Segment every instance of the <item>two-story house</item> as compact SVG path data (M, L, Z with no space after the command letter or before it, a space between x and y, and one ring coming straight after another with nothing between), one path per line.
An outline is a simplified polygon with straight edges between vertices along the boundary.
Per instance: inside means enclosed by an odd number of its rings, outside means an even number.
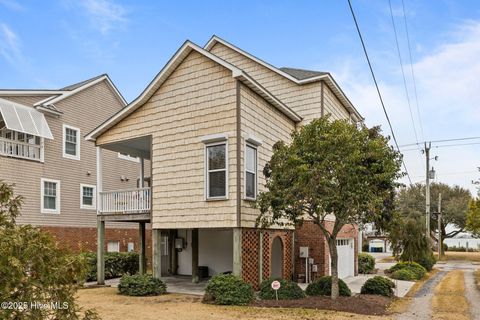
M95 144L84 140L84 136L111 116L125 107L126 102L107 75L100 76L58 90L0 89L0 180L15 185L15 193L24 196L24 203L17 223L37 225L51 233L61 245L76 250L96 250L96 202L97 193ZM136 188L140 170L139 160L114 152L105 152L103 165L108 173L103 176L103 189L123 189ZM125 251L138 249L138 224L126 223L108 225L105 245L109 251Z
M330 74L296 69L278 69L217 37L213 37L203 48L188 41L184 43L138 98L87 135L86 140L95 141L97 148L97 178L110 173L102 164L105 150L124 153L149 161L151 168L150 187L141 186L137 191L100 192L98 232L100 239L104 237L105 221L137 221L152 222L153 271L155 276L170 274L192 275L194 282L203 274L213 275L224 272L233 272L256 286L263 279L270 277L292 278L301 272L305 259L299 256L300 246L310 246L311 253L309 261L317 265L317 273L321 275L328 273L328 251L322 233L307 223L299 230L275 226L267 229L257 229L254 224L259 212L251 206L259 191L263 190L265 181L261 171L272 154L272 147L279 140L290 142L290 134L303 124L329 113L334 117L362 121L361 117L333 79ZM355 267L356 228L344 230L340 245L350 248L340 261L353 275ZM99 246L99 283L103 283L102 256L104 248Z

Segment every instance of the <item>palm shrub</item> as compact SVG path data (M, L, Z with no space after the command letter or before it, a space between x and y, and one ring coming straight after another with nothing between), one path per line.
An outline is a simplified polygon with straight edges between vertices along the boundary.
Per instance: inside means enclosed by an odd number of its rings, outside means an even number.
M332 280L331 276L323 276L308 285L305 292L309 296L330 296L331 294ZM339 296L351 296L351 291L343 280L339 279Z
M305 297L305 292L299 287L297 283L289 280L279 278L273 279L274 278L265 280L261 283L260 288L259 296L261 299L268 300L276 299L276 295L275 291L271 287L271 283L276 280L280 282L281 287L277 292L279 301L280 300L300 299Z
M254 292L252 286L236 275L230 274L218 274L210 279L206 287L204 298L204 302L207 302L222 305L246 305L253 301L254 297Z
M369 294L380 295L390 297L392 297L394 294L393 288L395 288L395 284L389 279L381 276L376 276L369 279L365 282L361 288L361 294Z
M123 295L136 296L149 296L160 295L166 293L167 288L165 283L159 279L154 277L150 274L137 274L133 275L123 275L118 286L119 293Z
M362 274L368 274L373 273L373 272L375 268L375 258L371 255L367 253L358 253L358 272Z

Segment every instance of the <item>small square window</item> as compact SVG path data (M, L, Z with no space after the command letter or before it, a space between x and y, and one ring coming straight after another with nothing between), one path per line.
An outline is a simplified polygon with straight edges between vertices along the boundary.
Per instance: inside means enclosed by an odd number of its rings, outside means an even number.
M109 241L107 244L107 252L120 252L120 242L118 241Z
M88 185L82 184L80 186L80 207L83 209L95 209L96 207L96 187L92 185Z

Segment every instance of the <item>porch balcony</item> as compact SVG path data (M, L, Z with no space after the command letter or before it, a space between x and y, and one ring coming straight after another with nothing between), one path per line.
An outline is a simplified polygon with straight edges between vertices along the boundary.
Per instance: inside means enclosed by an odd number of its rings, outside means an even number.
M151 207L151 191L150 187L139 188L131 189L100 192L100 207L98 213L99 215L112 214L137 214L150 213Z
M34 143L39 141L32 135L31 138L27 138L29 142L33 142L29 143L17 140L13 140L1 137L0 138L0 156L4 156L25 159L43 162L43 152L41 143Z

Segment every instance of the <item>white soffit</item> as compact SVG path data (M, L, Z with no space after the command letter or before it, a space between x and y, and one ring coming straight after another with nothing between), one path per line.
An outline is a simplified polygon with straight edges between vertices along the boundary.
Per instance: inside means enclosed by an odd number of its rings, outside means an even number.
M7 100L0 98L0 113L4 121L7 128L11 130L49 139L53 139L53 136L46 120L43 114L33 108L29 107Z

